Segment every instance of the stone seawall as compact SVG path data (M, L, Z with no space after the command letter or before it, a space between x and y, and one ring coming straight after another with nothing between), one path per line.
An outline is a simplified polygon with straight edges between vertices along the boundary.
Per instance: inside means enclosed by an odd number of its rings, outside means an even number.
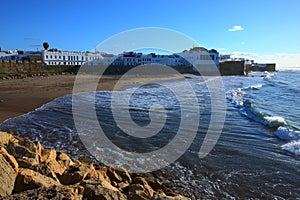
M7 75L12 74L29 74L50 73L58 73L65 72L76 73L79 68L79 66L73 65L45 65L40 61L31 61L33 62L25 61L0 61L0 74L4 75L7 74Z
M51 73L77 73L80 67L80 65L46 65L39 61L0 61L0 76L11 75L20 75L24 74L28 75L32 74ZM102 66L94 66L90 65L92 66L88 66L88 70L87 73L97 74L98 73L100 68L106 68L105 73L103 74L110 75L118 75L123 74L134 68L136 66L114 66L112 65L108 67ZM185 66L180 66L176 67L171 67L176 70L180 73L195 73L195 71L191 68L193 67ZM154 68L156 66L150 65L148 66Z
M221 75L246 75L247 73L245 63L244 61L228 61L220 63L220 71Z
M39 60L36 61L0 61L0 76L15 75L30 75L48 73L77 73L81 65L45 65ZM269 65L265 68L260 68L256 69L253 67L245 66L244 61L229 61L220 63L220 75L246 75L248 71L275 71L275 64ZM96 74L99 73L99 68L107 68L104 74L109 75L120 75L125 73L134 68L136 66L111 66L107 67L103 66L94 66L90 65L92 66L88 66L88 73ZM180 73L187 73L199 75L192 67L188 66L176 66L178 67L171 67L176 70ZM211 71L204 67L203 72L206 73L201 75L217 75L219 74ZM152 65L148 67L152 69L156 66Z
M275 72L276 70L276 64L272 63L268 64L264 64L266 65L264 67L254 66L250 66L248 69L248 71L258 71L262 72L264 71Z

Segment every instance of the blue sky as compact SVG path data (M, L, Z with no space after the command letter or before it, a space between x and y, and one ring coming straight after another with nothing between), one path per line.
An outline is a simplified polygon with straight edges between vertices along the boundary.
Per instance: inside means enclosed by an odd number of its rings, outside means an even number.
M218 0L212 1L194 0L182 1L178 0L126 1L116 0L102 1L98 0L74 1L63 0L41 1L13 1L1 0L1 17L0 48L5 49L36 49L35 45L45 41L49 42L50 46L64 49L84 51L93 49L101 42L113 35L131 29L145 27L159 27L171 29L181 32L192 38L202 45L210 49L214 48L223 53L232 53L237 56L243 55L255 58L260 61L276 61L281 65L300 66L300 25L300 0L253 0L249 1L229 0ZM240 26L237 31L228 31L235 26Z

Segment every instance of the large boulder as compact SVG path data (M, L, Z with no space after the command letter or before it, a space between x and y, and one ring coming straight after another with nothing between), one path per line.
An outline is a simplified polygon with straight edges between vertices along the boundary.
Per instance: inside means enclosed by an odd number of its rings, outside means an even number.
M17 173L11 165L6 159L4 155L1 152L0 155L0 197L4 197L11 194L13 190L15 182L15 179L17 175Z
M57 154L55 149L41 148L41 151L39 155L40 157L40 163L48 163L54 160L56 160L56 158Z
M90 172L91 171L91 167L90 166L86 164L81 163L79 164L71 165L62 175L59 180L60 180L60 183L64 185L73 185L73 184L81 182Z
M43 162L47 163L47 165L51 170L51 171L55 173L58 178L62 177L61 176L69 167L70 166L74 165L74 162L64 153L60 152L56 152L56 159L53 159L55 154L54 152L50 152L53 150L47 152L49 156L45 156L48 158Z
M5 148L1 147L0 148L0 154L2 154L6 160L8 163L9 161L9 163L16 172L18 172L18 168L19 166L15 158L7 152Z
M15 157L20 167L27 168L34 165L39 163L38 152L38 150L36 144L27 138L22 138L22 139L12 142L11 140L8 144L6 148L9 153Z
M59 180L55 172L49 167L47 163L41 163L30 167L29 169L30 169L39 173L43 175L53 179L58 182L59 182Z
M58 182L53 179L43 175L39 173L29 169L20 168L19 171L19 172L15 181L14 193L17 193L32 189L36 189L40 187L45 187L47 188L51 186L60 185Z
M85 182L85 184L83 181L84 189L83 197L84 199L93 200L101 199L106 200L127 200L127 199L126 195L116 189L109 189L105 186L104 188L103 185L107 183L101 182L89 183ZM109 186L112 187L114 186Z
M9 142L10 141L15 138L10 134L5 132L0 131L0 146L6 146Z

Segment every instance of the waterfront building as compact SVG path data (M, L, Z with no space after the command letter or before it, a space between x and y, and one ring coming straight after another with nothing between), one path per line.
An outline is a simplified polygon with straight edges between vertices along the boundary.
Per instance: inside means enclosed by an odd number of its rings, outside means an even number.
M191 65L195 66L196 67L216 65L218 68L219 64L219 53L215 50L206 50L205 48L199 47L195 47L187 51L183 51L182 53L178 53L183 59L184 64L188 66Z
M44 64L49 65L81 65L85 63L86 59L85 53L81 52L69 51L63 51L60 49L51 49L49 50L43 50L41 54L42 54L42 60Z
M89 65L99 65L103 64L103 59L104 59L102 55L104 53L96 52L86 52L85 56L86 58L86 63L84 64Z
M7 61L12 61L10 60L16 61L21 60L23 56L22 54L18 54L21 52L17 50L12 50L14 51L1 51L0 54L0 60Z

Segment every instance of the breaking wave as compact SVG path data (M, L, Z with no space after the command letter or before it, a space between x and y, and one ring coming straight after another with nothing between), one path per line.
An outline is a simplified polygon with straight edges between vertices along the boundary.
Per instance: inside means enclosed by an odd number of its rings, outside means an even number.
M272 83L268 83L274 74L269 73L265 73L264 75L260 75L262 78L262 83L255 84L229 91L227 94L227 99L237 108L238 108L240 113L245 116L249 119L259 123L272 129L274 129L274 136L282 140L290 141L290 142L281 146L282 149L294 154L300 155L300 132L295 127L291 126L285 118L281 116L273 115L269 114L267 110L263 110L259 108L258 103L253 100L249 94L255 90L261 89L265 84L272 86ZM257 74L252 75L257 77ZM265 80L267 83L263 84Z

